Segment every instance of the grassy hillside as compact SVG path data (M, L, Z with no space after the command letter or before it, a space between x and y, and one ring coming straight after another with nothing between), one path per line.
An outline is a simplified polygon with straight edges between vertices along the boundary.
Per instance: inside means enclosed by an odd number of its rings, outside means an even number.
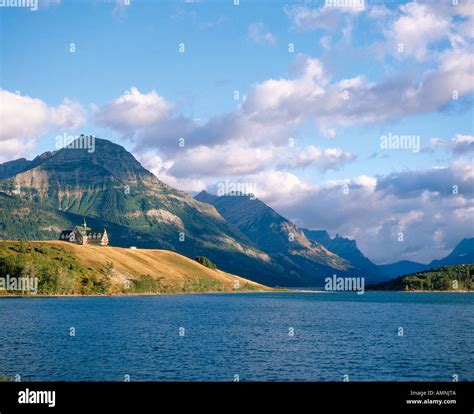
M468 290L474 290L474 264L447 266L436 269L427 270L396 278L387 282L375 285L369 287L370 290L386 290L409 291L445 291Z
M127 248L91 246L81 246L59 241L1 241L0 246L0 278L11 277L36 277L39 281L38 294L114 294L220 292L270 290L265 286L216 269L210 269L195 261L173 252L164 250L127 249Z

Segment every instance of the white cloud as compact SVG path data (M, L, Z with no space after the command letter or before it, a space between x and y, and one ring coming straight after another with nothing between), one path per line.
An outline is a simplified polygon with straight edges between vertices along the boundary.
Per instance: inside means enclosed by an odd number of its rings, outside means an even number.
M43 101L39 99L10 92L6 90L0 90L0 141L29 138L32 139L50 133L60 134L64 132L74 131L82 125L86 120L86 115L84 109L80 104L69 99L65 99L60 105L53 107L49 106Z
M183 151L175 154L173 166L169 168L170 173L178 177L183 177L190 176L194 177L199 176L216 177L243 174L250 174L259 171L272 163L276 155L276 150L272 147L252 147L229 143L229 144L210 147L204 146L200 146Z
M204 145L190 148L184 148L174 153L172 157L165 161L157 154L154 159L155 164L159 166L158 171L162 178L166 172L167 178L173 181L186 179L203 180L208 184L212 184L219 178L229 178L257 174L266 170L279 169L292 170L306 168L313 168L321 172L343 168L345 164L354 160L355 156L338 148L330 148L322 149L312 145L300 148L278 147L270 145L250 146L237 143L230 143L209 147ZM145 151L144 159L148 161L150 152Z
M158 178L165 183L175 188L188 192L198 192L205 188L209 183L203 179L197 178L190 178L186 177L178 178L170 174L169 169L174 165L173 161L164 161L155 151L149 151L137 155L138 158L142 165L154 174Z
M392 15L394 13L384 5L380 5L374 4L376 5L371 5L368 11L368 16L369 18L377 20L378 19L382 19Z
M341 169L345 164L354 160L355 156L349 152L345 152L338 148L331 148L321 149L312 145L310 145L296 152L290 152L285 156L280 158L279 165L282 167L297 168L314 167L318 169L319 171L324 172L330 169Z
M299 180L295 188L305 188L307 191L297 191L298 197L287 196L282 192L264 194L263 199L284 216L295 218L302 226L314 229L327 229L332 235L336 233L356 239L361 250L373 260L379 263L385 263L400 260L412 260L425 262L445 256L463 237L473 237L473 228L466 223L472 221L474 177L472 167L467 160L456 160L447 168L404 172L376 178L364 176L353 179L329 182L321 187L306 185ZM453 185L459 185L459 194L453 193ZM403 242L398 241L399 232L403 232ZM345 192L344 184L348 185L348 193Z
M322 65L317 59L301 56L301 74L293 79L271 79L258 84L252 89L242 107L243 113L254 122L265 123L273 125L294 125L306 120L314 121L323 130L331 130L335 125L343 126L377 123L435 110L452 101L453 91L457 91L460 98L474 91L474 74L471 69L471 63L474 56L470 49L460 49L447 51L440 55L438 69L426 72L419 82L406 77L389 78L378 83L372 83L360 76L331 83Z
M472 1L460 1L458 6L454 7L454 11L457 15L461 17L461 21L457 25L457 30L463 37L467 37L471 39L474 38L474 9Z
M313 122L323 136L335 137L337 127L384 122L438 109L451 101L455 89L461 98L474 90L474 74L470 71L471 51L465 48L443 52L438 58L438 68L427 72L418 81L407 78L395 78L373 83L361 76L332 82L319 60L303 55L297 56L293 78L268 79L253 86L240 106L232 112L216 116L203 123L178 115L176 105L168 102L154 91L142 93L135 88L101 108L97 108L95 114L99 123L116 129L128 136L135 145L135 152L140 153L155 150L166 161L173 161L166 169L169 178L183 179L187 176L194 180L217 175L255 174L269 168L291 169L309 167L322 171L340 168L354 159L353 155L342 149L332 148L323 149L310 145L300 153L288 151L288 139L298 133L296 128L306 122ZM180 137L185 139L185 147L178 145Z
M461 154L465 154L469 152L473 152L474 150L474 136L472 135L467 135L457 134L453 140L452 139L453 149L452 147L454 153Z
M96 108L95 116L98 123L124 132L138 128L148 127L167 119L170 115L172 107L165 99L154 91L142 94L136 87L132 87L131 89L108 104L100 108Z
M311 194L318 189L317 185L303 181L297 175L287 172L271 169L272 170L263 171L255 174L251 174L245 177L240 180L251 184L255 195L271 205L277 205L282 208L286 205L293 205L303 201Z
M391 77L374 84L361 75L332 82L322 63L317 59L299 54L295 61L295 75L291 78L269 79L254 85L238 108L231 112L210 118L207 122L199 123L195 120L178 114L178 108L153 91L144 94L133 87L129 94L123 95L96 111L96 117L99 124L111 127L131 137L139 149L153 147L169 153L179 151L178 142L180 137L186 138L186 147L225 145L226 141L257 145L262 142L278 146L286 145L288 138L293 137L295 128L308 121L314 123L319 133L332 138L336 136L338 127L379 123L403 118L413 115L435 111L452 101L454 90L460 99L474 90L474 74L470 68L474 54L470 48L463 47L445 51L437 56L438 68L426 71L419 80L404 76Z
M401 15L396 19L387 35L390 41L392 41L391 47L394 54L398 53L398 45L403 44L403 55L412 56L419 60L425 59L428 54L428 46L433 43L447 37L450 26L450 16L442 12L437 12L435 7L430 7L429 5L412 2L400 6Z
M37 143L35 139L9 139L5 140L0 140L0 163L1 163L17 159L28 154L32 150L33 150Z

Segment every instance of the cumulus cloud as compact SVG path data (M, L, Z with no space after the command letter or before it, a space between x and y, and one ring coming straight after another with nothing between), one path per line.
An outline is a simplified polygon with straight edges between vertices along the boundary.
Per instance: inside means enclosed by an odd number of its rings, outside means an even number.
M97 122L101 125L105 125L120 131L126 132L139 128L148 127L164 120L168 118L172 109L172 105L167 102L163 97L157 94L154 90L148 93L141 93L136 87L132 87L129 91L102 107L97 109L95 114Z
M391 174L378 180L377 189L385 193L394 195L398 198L410 198L415 195L419 195L422 191L428 191L443 196L451 196L453 192L453 186L458 186L464 195L473 196L474 188L470 186L474 183L471 183L472 178L468 168L469 166L465 161L455 160L450 168L434 168L429 170L411 171Z
M157 154L154 161L160 166L159 170L162 178L166 172L167 178L174 176L174 180L192 179L196 185L205 182L206 186L215 182L219 177L228 178L253 175L263 171L277 168L279 170L295 170L305 168L313 168L317 171L323 172L342 168L345 164L353 161L356 157L349 152L343 151L339 148L328 148L322 149L312 145L299 148L268 146L244 146L238 143L228 143L228 144L209 147L204 145L187 149L185 148L173 154L172 158L165 162ZM146 162L150 159L150 152L147 152ZM202 188L193 188L193 191L198 191ZM152 168L156 169L156 165Z
M185 151L181 154L176 154L173 160L173 164L169 169L170 173L177 177L196 176L216 177L217 176L228 176L242 174L250 174L260 170L271 164L274 160L276 155L275 147L256 147L243 146L233 143L226 145L221 145L212 147L200 146Z
M199 191L221 178L234 177L261 181L261 177L271 180L280 173L287 183L292 183L298 169L311 168L320 172L339 169L355 159L355 155L340 148L321 148L310 144L305 147L289 150L288 142L299 126L308 121L314 123L320 134L331 137L336 136L336 128L364 124L380 123L438 109L452 100L452 91L456 89L461 98L474 90L474 80L470 65L472 52L464 47L447 51L438 56L438 67L425 73L418 81L407 77L389 78L374 84L362 76L332 82L320 60L303 55L297 56L292 77L267 80L254 85L238 108L231 112L217 115L202 123L179 114L177 106L167 101L155 91L143 93L135 88L101 108L96 109L96 118L101 125L109 126L127 135L135 145L134 152L140 154L153 152L161 161L151 169L164 181L186 191ZM380 178L376 193L391 193L395 199L409 198L426 187L433 195L449 192L452 184L465 185L458 169L451 168L447 170L430 171L429 177L437 177L438 181L429 185L422 180L423 174L418 174L415 180L410 174ZM452 144L453 148L470 148L471 144L467 139L457 138L458 142ZM298 194L314 190L311 185L298 182ZM355 234L355 229L346 229L349 236ZM282 187L276 185L273 189L277 194ZM270 196L268 189L265 194L273 200L279 196ZM184 147L179 145L180 138L184 138ZM296 217L297 210L290 212L292 217ZM400 189L403 183L406 187L403 194ZM364 216L359 210L352 213Z
M398 52L398 45L402 45L404 54L414 57L419 60L426 58L428 51L428 46L446 37L451 26L450 22L451 18L448 14L444 13L435 7L431 7L427 4L422 4L415 2L400 5L401 15L395 20L391 28L387 33L387 37L392 43L391 48L394 54Z
M391 55L399 59L412 58L418 63L436 59L441 52L462 47L466 48L470 47L469 42L474 36L474 13L471 1L461 1L457 4L449 2L440 2L436 0L425 0L422 2L416 1L400 4L398 8L388 9L384 6L372 5L369 10L368 16L379 28L384 37L384 41L373 44L370 49L380 55Z
M200 191L207 186L209 182L201 178L183 177L179 178L169 173L169 169L174 165L173 161L166 161L154 151L149 151L138 154L138 158L142 165L154 174L158 178L165 183L173 187L190 193L194 193Z
M153 147L172 154L177 151L180 136L185 138L187 147L223 145L228 142L238 142L255 145L263 143L284 146L297 127L306 122L313 122L320 134L331 137L336 135L337 127L346 127L354 125L379 123L437 110L452 101L454 90L460 99L474 90L474 74L470 68L474 53L470 48L463 47L446 51L438 56L438 67L423 74L420 79L413 79L407 76L390 77L377 83L371 82L362 75L333 82L321 62L317 59L303 55L296 57L294 76L290 78L269 79L254 85L238 108L231 112L215 116L203 123L179 114L176 105L167 101L154 91L142 93L135 88L96 111L97 122L101 125L108 126L131 136L138 149Z
M254 174L250 174L240 179L236 179L235 182L243 182L248 184L255 196L262 199L271 206L278 206L282 211L286 205L293 205L304 201L319 188L316 184L306 182L296 175L292 173L275 169L268 170L259 172ZM214 186L208 186L208 189L212 192Z
M290 123L297 124L305 120L312 120L323 128L333 125L346 126L382 122L437 110L452 100L454 90L461 97L474 91L474 74L470 68L474 53L468 49L448 50L439 56L439 69L426 72L419 81L406 77L389 78L378 83L373 83L360 76L331 83L320 61L311 57L300 56L301 74L293 79L271 79L257 84L249 94L242 108L243 112L254 121L262 123L281 124Z
M294 183L296 196L272 196L268 190L268 199L272 207L287 217L295 218L302 226L315 229L326 229L333 235L337 233L356 239L361 250L377 263L385 263L400 260L413 260L425 262L445 256L463 237L473 237L472 227L466 224L472 222L474 177L471 164L455 161L447 168L404 172L381 177L363 177L327 183L322 186L305 186L299 181ZM403 232L403 241L399 241L399 234ZM261 188L262 193L266 195L266 190ZM454 185L459 186L455 192ZM287 188L289 195L292 189Z
M48 106L45 102L40 99L24 96L5 90L0 90L0 141L9 141L28 138L33 139L48 133L59 133L65 131L77 130L86 120L86 112L80 104L69 99L65 99L62 103L56 106Z

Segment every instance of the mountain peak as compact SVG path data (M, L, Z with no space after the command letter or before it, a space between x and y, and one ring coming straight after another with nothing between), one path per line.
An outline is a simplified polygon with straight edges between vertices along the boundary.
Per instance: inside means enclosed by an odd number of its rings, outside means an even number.
M438 260L434 260L428 264L431 267L437 267L447 265L468 264L474 262L474 238L465 238L456 245L449 255L442 259Z
M135 184L142 182L164 186L151 172L145 169L135 157L122 146L107 140L91 136L82 135L58 150L46 152L38 156L23 169L22 173L38 168L49 176L52 175L63 174L64 178L70 175L94 177L97 182L102 182L106 176L117 180L124 184Z
M212 204L225 220L236 227L260 249L266 252L283 268L295 278L294 285L302 283L309 283L313 286L320 282L321 275L336 271L341 272L348 271L351 266L348 262L319 244L309 240L301 229L260 200L251 195L233 191L219 197L202 191L194 198L200 201Z
M197 194L194 198L198 201L205 203L211 204L219 198L219 197L210 193L205 190L202 190L201 192Z

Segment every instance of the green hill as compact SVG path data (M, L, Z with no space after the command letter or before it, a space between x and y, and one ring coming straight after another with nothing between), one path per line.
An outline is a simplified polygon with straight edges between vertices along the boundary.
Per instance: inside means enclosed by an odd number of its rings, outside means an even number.
M380 284L369 286L367 290L384 290L407 291L457 291L474 290L474 264L446 266L440 268L427 270L396 278Z
M38 294L85 294L178 293L260 291L270 289L262 285L216 269L211 269L195 261L173 252L164 250L119 248L115 247L82 246L60 241L1 241L0 246L0 278L6 280L8 274L12 278L38 278ZM16 293L11 291L2 293Z

